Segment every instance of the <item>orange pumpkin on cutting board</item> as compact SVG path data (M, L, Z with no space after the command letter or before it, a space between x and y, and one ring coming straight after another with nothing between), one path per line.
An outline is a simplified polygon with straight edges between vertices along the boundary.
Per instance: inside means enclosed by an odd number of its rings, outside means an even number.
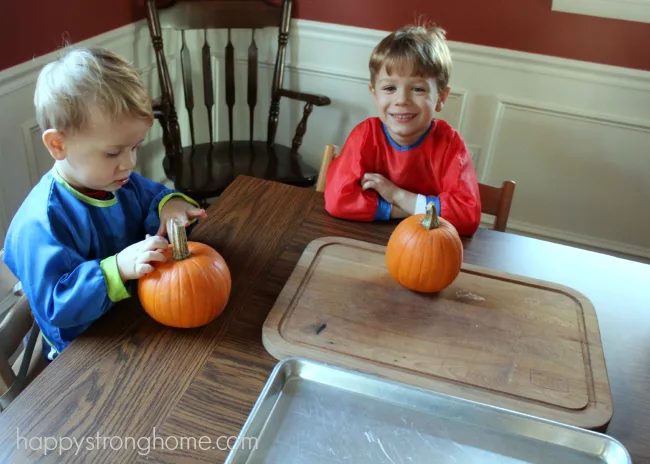
M179 328L193 328L203 326L213 321L224 311L230 296L231 286L231 274L223 257L211 247L203 243L187 241L185 226L174 220L168 222L168 234L171 243L163 252L168 260L161 262L155 262L153 271L139 279L138 286L139 299L144 310L155 320L164 325Z
M410 290L427 293L440 291L447 287L456 279L460 272L463 260L463 246L458 233L454 226L443 218L439 217L434 202L429 202L426 207L426 214L417 214L409 217L400 222L391 235L387 244L386 253L386 266L391 276L399 283Z

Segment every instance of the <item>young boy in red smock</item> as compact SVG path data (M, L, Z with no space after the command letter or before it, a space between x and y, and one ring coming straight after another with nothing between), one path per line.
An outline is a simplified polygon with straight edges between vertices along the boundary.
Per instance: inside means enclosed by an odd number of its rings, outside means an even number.
M441 28L406 27L386 37L375 48L370 59L370 90L380 115L365 120L355 127L349 136L339 156L332 161L327 172L325 194L326 210L335 217L361 221L386 220L424 213L426 204L432 200L435 204L439 215L453 224L461 235L473 235L480 224L481 207L476 173L466 145L458 132L443 120L434 118L434 113L441 111L450 91L448 84L451 70L450 52L445 41L445 33Z

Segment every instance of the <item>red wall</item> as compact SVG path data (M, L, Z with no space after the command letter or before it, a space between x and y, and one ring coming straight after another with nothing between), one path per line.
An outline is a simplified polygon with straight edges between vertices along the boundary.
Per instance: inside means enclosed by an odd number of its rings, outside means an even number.
M640 69L650 70L650 24L645 24L555 12L551 11L552 0L454 0L445 2L432 0L297 0L297 13L300 18L385 30L393 30L412 22L421 14L447 30L447 37L451 40L491 46Z
M650 39L650 24L645 24L554 12L550 10L552 0L456 0L448 2L439 2L432 0L294 0L294 16L298 18L386 30L392 30L414 21L420 14L446 28L450 40L479 44L640 69L650 70L650 52L646 49ZM0 54L0 70L54 50L62 45L64 40L77 42L144 17L143 0L112 0L108 1L68 0L10 0L0 16L0 42L4 45Z
M55 50L64 45L66 41L72 43L80 41L122 26L143 17L144 8L132 6L133 0L1 0L3 10L0 14L0 44L3 45L0 52L0 70L7 68Z

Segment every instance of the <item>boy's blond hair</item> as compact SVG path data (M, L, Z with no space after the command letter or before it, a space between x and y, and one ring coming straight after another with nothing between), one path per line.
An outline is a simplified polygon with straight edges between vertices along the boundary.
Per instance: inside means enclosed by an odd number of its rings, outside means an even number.
M63 132L73 133L83 130L87 124L91 108L96 105L104 116L113 120L126 113L145 118L153 118L151 98L135 68L120 56L108 50L99 48L68 49L59 59L46 65L38 76L34 100L37 121L42 131L53 129Z
M431 26L407 26L385 37L373 50L369 63L371 83L374 87L376 77L384 65L389 75L396 71L402 73L411 72L411 75L435 79L440 93L448 86L452 67L451 54L446 42L446 31L432 24Z

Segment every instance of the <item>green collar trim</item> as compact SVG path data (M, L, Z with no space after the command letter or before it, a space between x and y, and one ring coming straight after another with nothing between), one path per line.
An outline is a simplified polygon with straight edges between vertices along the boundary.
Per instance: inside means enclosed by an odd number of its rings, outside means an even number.
M74 196L81 201L85 203L93 206L102 207L109 207L113 205L117 202L117 198L115 194L112 194L112 198L107 200L101 200L87 196L72 187L68 182L64 180L58 172L55 166L52 169L52 174L55 180L59 183Z

